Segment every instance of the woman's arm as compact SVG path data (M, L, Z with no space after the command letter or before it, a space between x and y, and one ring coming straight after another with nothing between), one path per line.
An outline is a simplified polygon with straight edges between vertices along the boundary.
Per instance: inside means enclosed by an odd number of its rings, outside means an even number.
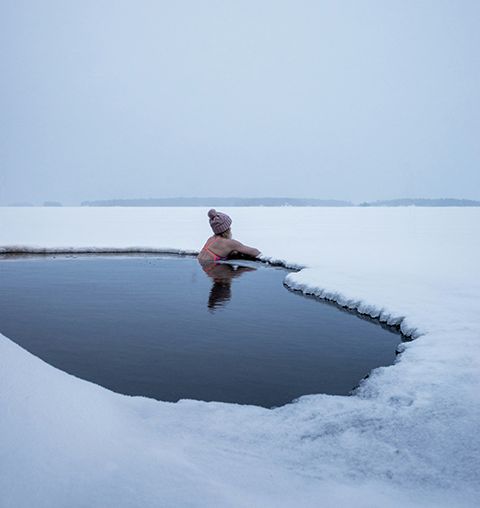
M257 257L260 253L258 249L244 245L240 242L236 240L228 240L228 245L231 250L234 251L253 257Z

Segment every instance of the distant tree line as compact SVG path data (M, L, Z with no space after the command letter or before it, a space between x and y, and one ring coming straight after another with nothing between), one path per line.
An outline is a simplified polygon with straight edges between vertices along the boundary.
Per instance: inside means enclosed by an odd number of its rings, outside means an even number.
M144 207L179 207L183 206L196 207L230 207L275 206L294 206L298 207L307 206L353 206L352 202L337 200L306 199L294 198L222 198L218 197L204 198L163 198L141 199L124 199L85 201L80 204L83 206L121 206L127 207L131 206Z
M411 199L411 198L363 202L357 205L349 201L339 200L308 199L296 198L239 198L229 197L225 198L219 197L200 198L188 197L178 197L176 198L125 199L99 200L82 202L80 206L121 207L235 207L249 207L258 206L273 207L284 206L303 207L307 206L326 207L349 207L353 206L370 207L390 207L409 206L432 207L453 207L480 206L480 201L448 198L432 199Z
M400 199L366 202L360 203L359 206L368 207L380 207L384 206L391 207L407 206L428 207L472 207L480 206L480 201L461 199L439 198L441 199L426 199L421 198L417 199Z
M224 198L220 197L200 198L180 197L176 198L123 199L101 200L83 201L80 206L105 207L252 207L256 206L275 207L281 206L304 207L310 206L315 207L350 207L354 206L367 207L403 207L407 206L426 207L480 207L480 201L476 200L445 198L432 199L420 198L415 199L411 198L372 201L355 204L349 201L341 200L308 199L296 198ZM5 206L31 207L38 206L29 202L13 202ZM57 201L45 201L42 206L47 207L63 207L62 203Z

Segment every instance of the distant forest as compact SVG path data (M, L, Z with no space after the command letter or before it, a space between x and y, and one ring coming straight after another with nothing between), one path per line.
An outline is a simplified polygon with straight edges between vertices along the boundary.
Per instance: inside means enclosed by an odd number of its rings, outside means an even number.
M359 206L370 207L391 207L406 206L429 207L475 207L480 206L480 201L473 200L440 198L442 199L401 199L377 201L360 203Z
M111 200L85 201L80 204L83 206L131 206L156 207L180 207L184 206L197 207L241 207L264 206L278 207L279 206L294 206L298 207L307 206L354 206L350 201L332 200L310 199L284 198L230 198L212 197L210 198L165 198L143 199L121 199Z
M225 198L221 197L199 198L177 197L179 198L124 199L102 200L83 201L80 206L89 207L253 207L257 206L272 207L286 206L297 207L401 207L409 206L424 207L480 207L480 200L473 200L448 198L430 199L410 199L412 198L373 201L356 204L350 201L340 200L307 199L297 198ZM14 202L5 206L31 207L39 206L29 202ZM56 201L45 201L41 206L48 207L60 207L63 203Z
M446 198L436 199L400 199L364 202L357 205L349 201L313 199L289 198L223 198L219 197L203 198L181 198L122 199L87 201L82 202L80 206L129 207L245 207L263 206L268 207L285 206L304 207L308 206L325 207L347 207L351 206L372 207L389 207L408 206L431 207L475 207L480 206L480 201L461 199L450 199Z

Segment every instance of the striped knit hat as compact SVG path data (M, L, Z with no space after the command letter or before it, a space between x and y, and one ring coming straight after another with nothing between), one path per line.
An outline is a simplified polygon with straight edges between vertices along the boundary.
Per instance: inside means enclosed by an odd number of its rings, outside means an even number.
M232 223L232 219L228 215L224 213L218 212L214 209L210 209L208 214L210 225L212 229L215 234L219 234L223 233L229 229Z

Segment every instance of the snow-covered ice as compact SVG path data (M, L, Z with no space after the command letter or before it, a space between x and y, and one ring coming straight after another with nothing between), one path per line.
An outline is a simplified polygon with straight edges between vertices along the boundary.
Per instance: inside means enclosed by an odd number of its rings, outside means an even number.
M376 369L353 397L313 395L274 410L230 404L181 401L175 404L117 394L53 368L0 335L0 507L5 508L39 507L270 506L450 507L479 505L480 489L480 209L470 208L234 208L225 210L233 216L233 231L241 241L259 247L267 260L305 268L286 277L289 286L317 294L402 327L403 332L414 336L394 366ZM209 234L204 208L0 208L0 251L93 251L152 250L196 252Z

